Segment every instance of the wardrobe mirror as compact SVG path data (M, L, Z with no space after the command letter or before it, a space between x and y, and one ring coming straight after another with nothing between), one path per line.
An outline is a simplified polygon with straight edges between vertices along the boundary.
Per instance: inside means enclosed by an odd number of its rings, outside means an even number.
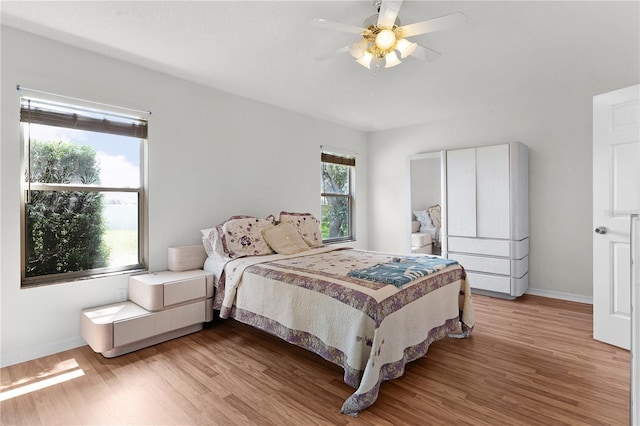
M416 154L409 157L410 193L410 208L408 215L411 220L410 250L412 254L420 253L441 255L446 256L446 248L442 244L445 240L442 234L445 202L443 202L445 178L444 167L444 151Z

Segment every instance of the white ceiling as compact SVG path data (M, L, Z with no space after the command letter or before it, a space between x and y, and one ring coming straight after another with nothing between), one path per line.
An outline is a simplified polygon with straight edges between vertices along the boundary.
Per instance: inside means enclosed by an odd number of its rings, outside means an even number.
M463 26L436 33L413 37L415 42L443 53L436 62L426 63L409 57L399 66L373 74L359 65L347 53L319 62L316 58L356 40L358 36L315 28L309 22L317 17L358 26L373 12L372 1L68 1L1 1L1 23L222 90L366 131L380 130L581 94L591 89L597 93L617 89L621 81L631 84L638 83L640 47L639 2L513 1L404 1L399 16L404 25L460 11L468 17Z

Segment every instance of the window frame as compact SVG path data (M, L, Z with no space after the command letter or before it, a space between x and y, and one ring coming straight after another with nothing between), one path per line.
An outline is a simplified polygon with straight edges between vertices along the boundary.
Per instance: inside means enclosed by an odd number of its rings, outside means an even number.
M39 286L91 279L114 275L147 271L149 249L148 244L148 178L148 139L146 127L143 137L125 135L118 131L106 132L101 132L97 130L81 129L87 131L112 134L131 137L138 140L139 146L139 187L118 187L95 185L29 182L30 157L28 135L24 135L30 124L40 124L56 127L74 129L70 126L54 125L41 122L28 122L20 119L20 145L21 149L20 186L20 228L21 288L25 289ZM105 193L109 192L130 193L136 193L138 201L138 248L137 263L128 265L111 266L29 277L26 276L27 257L27 247L26 234L28 197L30 191L66 191L88 193ZM61 101L56 100L51 102L59 104L72 110L102 114L106 116L114 116L129 117L147 126L148 119L139 115L151 113L138 111L136 115L123 115L116 107L88 102L97 105L100 109L85 107L83 101L72 98L63 97ZM45 104L51 101L45 98L21 94L20 106L22 110L23 98L30 99Z
M355 222L355 168L356 160L355 155L350 154L338 153L331 151L321 150L321 157L320 170L322 183L322 171L325 163L348 167L348 177L349 181L348 190L348 194L324 192L324 184L320 190L321 206L321 214L320 220L322 224L322 199L328 197L346 198L349 210L348 219L349 236L345 236L330 238L322 238L322 243L327 244L333 244L354 241L356 241Z

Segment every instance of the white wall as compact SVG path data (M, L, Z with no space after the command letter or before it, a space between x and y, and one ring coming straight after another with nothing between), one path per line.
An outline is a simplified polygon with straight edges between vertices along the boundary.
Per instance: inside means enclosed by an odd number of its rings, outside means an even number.
M369 249L394 252L401 252L408 244L406 207L409 194L405 177L408 156L421 152L438 151L442 149L498 144L513 141L519 141L529 146L530 218L530 288L532 292L573 300L590 301L592 293L592 101L593 95L637 83L637 74L630 70L630 79L611 87L598 86L580 96L553 99L548 102L518 106L503 110L489 111L483 114L377 133L370 135L369 194Z
M249 214L263 217L284 210L320 213L319 186L320 146L324 144L359 153L356 184L357 202L356 233L359 241L349 246L367 249L367 137L364 133L201 86L2 26L1 41L1 160L0 250L1 364L8 365L84 344L79 335L79 311L84 308L115 302L117 289L127 287L127 275L26 289L20 289L20 160L18 84L25 87L113 105L151 111L149 145L149 270L166 270L167 246L200 243L199 229L212 226L234 214Z

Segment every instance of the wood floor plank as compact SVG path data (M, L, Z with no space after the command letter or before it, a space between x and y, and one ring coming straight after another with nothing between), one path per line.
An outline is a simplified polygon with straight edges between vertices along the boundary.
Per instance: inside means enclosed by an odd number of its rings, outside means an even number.
M514 302L474 295L477 324L471 339L446 339L432 344L426 357L410 363L402 377L382 384L377 402L357 417L340 415L340 406L354 390L343 382L343 370L311 353L265 333L231 320L217 320L202 331L113 359L106 359L86 346L24 363L0 369L0 395L81 368L83 373L80 377L0 402L0 425L104 424L229 425L384 425L411 424L448 425L628 425L629 399L629 352L592 340L592 305L525 295Z

